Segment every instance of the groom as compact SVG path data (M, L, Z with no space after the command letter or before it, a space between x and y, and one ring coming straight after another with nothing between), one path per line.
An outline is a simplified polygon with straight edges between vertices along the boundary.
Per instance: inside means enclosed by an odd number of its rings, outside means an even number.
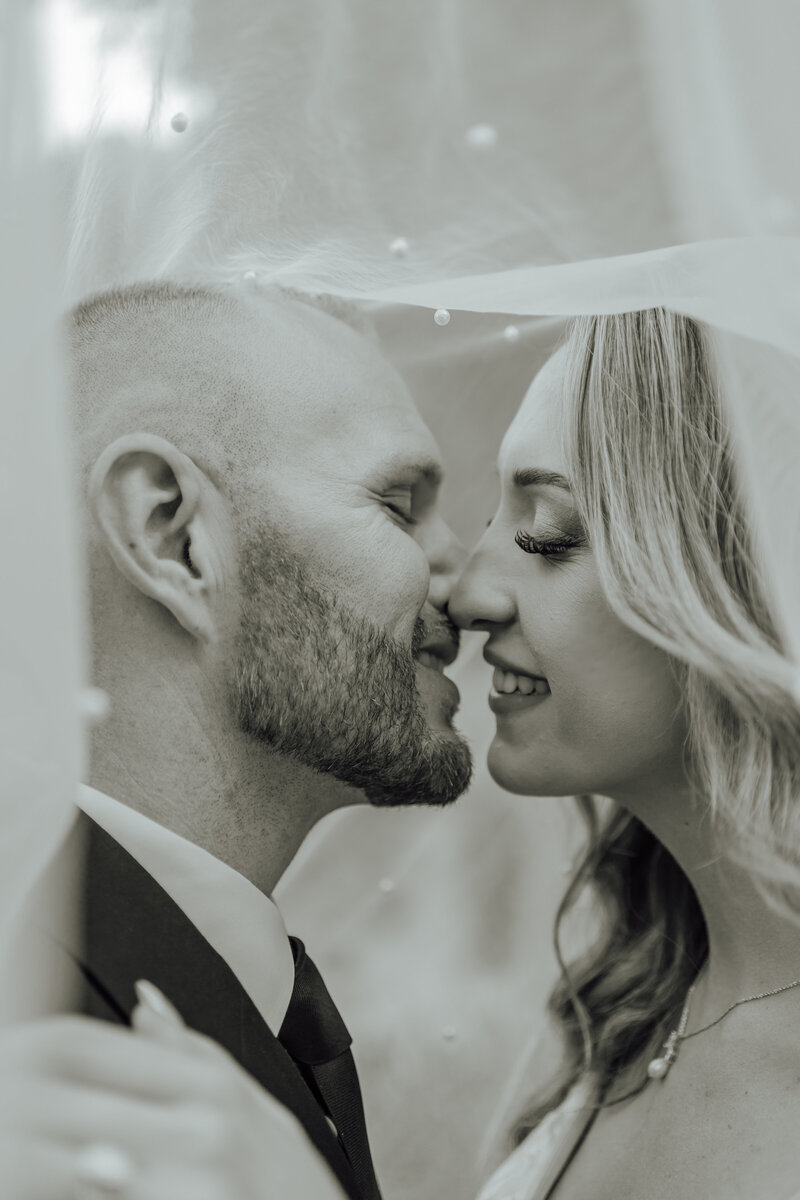
M353 319L279 292L260 295L160 283L139 285L93 297L71 313L68 334L78 452L84 487L90 586L93 681L111 697L110 716L92 735L90 780L75 833L86 849L83 943L74 950L83 982L79 1011L123 1023L131 1017L136 979L147 978L171 1000L189 1026L213 1038L294 1112L353 1200L378 1197L347 1032L301 942L288 938L270 893L311 827L329 811L365 800L375 805L448 804L468 787L470 752L452 724L459 694L443 672L457 653L457 635L445 612L461 549L435 509L440 472L437 449L401 381Z

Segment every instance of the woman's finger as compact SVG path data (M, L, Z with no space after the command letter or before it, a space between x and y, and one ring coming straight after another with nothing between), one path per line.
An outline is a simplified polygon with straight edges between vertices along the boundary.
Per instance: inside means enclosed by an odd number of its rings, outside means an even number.
M23 1081L13 1091L13 1096L0 1098L0 1112L4 1131L20 1130L21 1135L31 1133L50 1142L76 1146L90 1138L106 1143L122 1144L144 1159L152 1153L160 1157L165 1148L172 1147L179 1155L187 1157L197 1152L208 1133L213 1119L213 1106L200 1104L188 1097L185 1102L161 1102L131 1097L116 1092L58 1081Z
M100 1149L121 1155L130 1172L129 1179L120 1195L126 1200L263 1200L264 1191L245 1193L238 1188L236 1179L207 1166L203 1161L182 1161L173 1156L159 1160L143 1161L128 1155L122 1147L105 1145L95 1138L88 1136L80 1147L66 1147L33 1138L17 1138L12 1139L0 1138L0 1163L2 1167L2 1200L79 1200L115 1194L103 1191L91 1182L91 1152Z
M134 1030L158 1041L173 1044L186 1036L187 1028L179 1012L156 986L146 980L139 980L134 984L138 1002L131 1015L131 1023Z
M218 1104L155 1104L63 1085L40 1083L22 1090L12 1121L0 1118L6 1143L15 1149L12 1177L17 1191L6 1190L6 1164L0 1153L3 1172L2 1200L43 1196L51 1200L84 1195L79 1186L82 1171L89 1180L87 1152L98 1147L130 1166L130 1181L125 1183L124 1200L144 1200L152 1195L160 1200L196 1200L200 1194L231 1200L263 1200L262 1185L271 1168L274 1152L265 1147L260 1122L253 1122L253 1105L249 1097L235 1110ZM49 1169L44 1172L39 1164L45 1151ZM96 1195L86 1183L86 1194Z
M205 1048L205 1041L186 1030L184 1036L172 1039L169 1044L135 1036L131 1030L83 1017L59 1017L10 1028L0 1036L0 1076L33 1075L89 1085L161 1102L179 1100L189 1095L202 1099L215 1089L214 1058Z
M167 998L162 991L149 981L143 979L137 981L134 985L138 1003L137 1007L158 1016L163 1022L176 1028L186 1028L185 1023L181 1015L175 1007Z
M32 1137L10 1136L4 1133L0 1140L0 1162L2 1166L2 1193L4 1200L59 1200L63 1197L79 1196L79 1160L74 1150L55 1144L51 1144Z

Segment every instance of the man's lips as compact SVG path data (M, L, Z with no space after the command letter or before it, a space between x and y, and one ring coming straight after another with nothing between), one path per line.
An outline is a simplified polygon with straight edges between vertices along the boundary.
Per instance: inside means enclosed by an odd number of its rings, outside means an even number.
M450 639L442 639L440 640L424 642L417 654L417 659L426 665L431 666L438 670L442 670L454 662L458 654L459 646L458 642Z
M439 670L452 664L458 656L460 641L459 629L446 617L442 614L438 618L420 623L423 638L415 655L419 658L424 654L437 662L428 664Z
M443 658L422 649L416 657L416 661L418 672L418 684L426 695L438 696L445 699L454 712L460 702L460 693L456 684L445 672L445 663Z
M456 685L445 673L445 668L455 661L459 647L458 637L449 637L447 632L440 632L438 637L429 637L421 646L415 657L418 665L433 675L437 676L446 692L452 693L452 699L456 704L460 698L460 694Z

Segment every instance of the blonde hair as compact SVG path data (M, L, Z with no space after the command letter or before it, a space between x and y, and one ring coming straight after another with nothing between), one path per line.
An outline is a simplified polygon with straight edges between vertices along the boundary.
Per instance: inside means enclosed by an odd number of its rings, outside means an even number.
M569 334L566 397L572 416L568 449L574 490L607 599L620 620L671 656L682 686L689 732L685 761L717 827L759 869L799 848L796 805L800 772L800 726L792 666L785 655L764 586L732 453L729 426L717 383L709 339L694 321L659 309L638 312L576 319ZM567 968L559 952L562 974L550 1002L565 1036L566 1058L562 1069L517 1128L518 1140L561 1100L590 1065L603 1103L615 1103L647 1084L644 1064L660 1046L708 952L707 932L697 898L681 868L641 822L619 808L603 819L591 797L579 801L590 828L586 854L564 897L556 919L556 948L564 916L587 889L601 901L608 916L602 937L583 960Z

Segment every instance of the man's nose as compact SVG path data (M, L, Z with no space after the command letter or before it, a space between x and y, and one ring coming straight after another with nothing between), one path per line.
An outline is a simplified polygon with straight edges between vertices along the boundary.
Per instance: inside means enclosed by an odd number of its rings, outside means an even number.
M504 586L498 564L493 565L484 538L468 558L458 579L453 586L448 605L448 613L452 621L463 630L486 631L498 625L508 624L514 618L514 603L508 589Z
M425 532L424 545L430 568L429 602L442 612L448 606L452 590L459 576L467 557L466 549L443 519L439 518L429 524Z

